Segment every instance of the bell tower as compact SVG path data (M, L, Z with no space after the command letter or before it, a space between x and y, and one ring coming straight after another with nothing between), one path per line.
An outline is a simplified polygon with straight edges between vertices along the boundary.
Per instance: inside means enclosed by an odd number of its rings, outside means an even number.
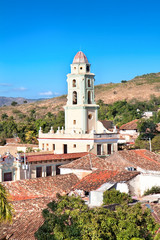
M71 133L82 134L89 133L93 130L96 130L96 123L98 119L98 105L96 105L94 98L94 74L90 72L90 65L87 58L83 52L79 51L75 56L71 65L71 73L67 75L68 90L67 103L65 107L64 106L65 112L65 133Z

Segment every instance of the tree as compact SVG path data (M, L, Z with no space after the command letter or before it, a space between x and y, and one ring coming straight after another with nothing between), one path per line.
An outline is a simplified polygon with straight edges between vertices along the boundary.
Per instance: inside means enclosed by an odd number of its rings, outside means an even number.
M18 103L15 101L14 100L11 104L12 106L16 106Z
M140 136L138 137L141 141L143 139L148 140L150 138L152 139L155 135L156 131L157 133L156 129L157 125L155 124L153 120L149 119L145 120L147 119L140 119L142 120L138 121L137 126L139 133L140 131Z
M0 184L0 223L4 221L8 221L11 222L12 218L12 213L13 209L11 205L8 201L8 196L9 196L5 188L5 187Z
M103 193L103 202L104 206L106 204L110 204L115 203L120 204L124 202L132 202L132 201L131 197L128 194L124 193L120 193L122 192L115 190L117 189L113 189L109 190L108 192L108 190Z
M159 226L152 217L149 209L143 211L141 205L137 204L133 206L124 205L117 207L115 211L112 211L103 207L90 209L80 198L65 196L58 196L58 200L52 202L48 204L48 209L43 210L44 223L35 234L36 239L40 239L49 240L47 239L60 240L64 239L67 240L122 240L120 239L127 240L152 240L155 233Z
M156 151L156 152L160 151L160 135L155 136L152 140L152 151Z
M4 120L8 118L8 115L5 113L3 113L1 117L2 120Z

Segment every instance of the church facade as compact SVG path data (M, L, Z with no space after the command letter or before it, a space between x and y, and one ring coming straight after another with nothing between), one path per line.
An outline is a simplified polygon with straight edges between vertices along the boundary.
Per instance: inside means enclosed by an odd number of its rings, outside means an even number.
M39 131L39 149L46 151L51 151L56 154L74 153L83 152L88 152L90 151L95 154L100 156L104 156L109 155L117 151L118 135L115 128L112 132L105 128L104 124L98 120L98 110L99 106L95 104L94 91L94 84L95 76L90 70L90 65L87 58L84 53L80 51L75 56L71 65L71 73L67 74L68 91L67 102L65 107L64 105L65 113L65 129L58 129L55 133L52 127L49 133L43 133L41 129Z

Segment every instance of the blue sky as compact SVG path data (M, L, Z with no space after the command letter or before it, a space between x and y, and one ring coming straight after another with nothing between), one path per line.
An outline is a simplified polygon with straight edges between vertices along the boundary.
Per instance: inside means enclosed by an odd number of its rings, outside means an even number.
M59 0L0 0L0 96L34 98L53 97L67 93L67 87L66 76L70 71L70 66L76 53L81 50L85 53L91 65L91 69L96 75L95 84L114 82L119 82L122 80L129 80L138 75L153 72L160 72L160 19L159 15L160 1L134 0L91 0L85 1Z

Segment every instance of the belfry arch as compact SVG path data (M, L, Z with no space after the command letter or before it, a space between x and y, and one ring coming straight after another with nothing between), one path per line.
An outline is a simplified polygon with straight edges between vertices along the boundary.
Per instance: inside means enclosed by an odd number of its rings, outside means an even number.
M77 92L75 90L73 93L73 104L77 104Z
M88 104L91 104L92 103L91 98L91 91L88 91Z

